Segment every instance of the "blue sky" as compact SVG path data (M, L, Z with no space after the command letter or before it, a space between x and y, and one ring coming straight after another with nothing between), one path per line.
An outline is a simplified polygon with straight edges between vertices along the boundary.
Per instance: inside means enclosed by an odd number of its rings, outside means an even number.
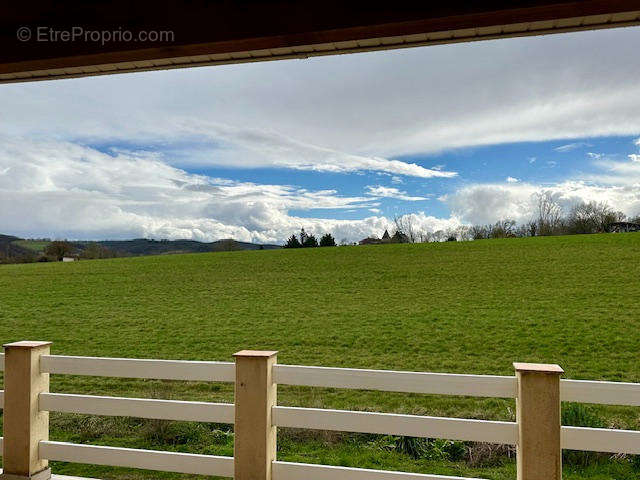
M579 201L603 201L631 216L640 215L640 88L636 46L640 40L640 28L619 29L295 60L153 72L0 86L0 232L25 236L96 239L141 237L210 240L231 237L246 241L280 242L301 227L351 241L392 228L394 216L409 215L422 231L453 230L463 225L492 222L505 218L527 221L538 194L548 193L566 210Z

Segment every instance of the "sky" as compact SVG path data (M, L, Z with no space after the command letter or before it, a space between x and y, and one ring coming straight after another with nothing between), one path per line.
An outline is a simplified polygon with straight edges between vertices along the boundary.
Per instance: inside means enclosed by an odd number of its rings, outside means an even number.
M261 243L280 243L301 228L319 235L329 231L339 240L353 241L391 229L396 216L409 215L422 231L444 230L466 224L484 224L507 218L523 223L531 218L536 196L545 191L566 209L581 201L603 201L630 216L640 215L640 66L637 55L640 27L425 47L281 61L150 72L29 83L0 85L0 233L20 236L95 240L139 238L213 240L228 238Z

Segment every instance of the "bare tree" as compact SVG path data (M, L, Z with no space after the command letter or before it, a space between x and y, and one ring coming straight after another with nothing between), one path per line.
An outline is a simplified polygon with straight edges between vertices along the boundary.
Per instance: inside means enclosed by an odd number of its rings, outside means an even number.
M444 230L440 230L433 232L431 235L433 239L434 242L444 242L447 238L447 234Z
M431 232L427 231L422 231L421 229L417 235L419 244L420 243L429 243L431 240Z
M508 238L516 236L515 231L516 224L515 220L505 219L497 221L494 225L489 226L491 238Z
M558 231L562 223L562 208L553 198L550 192L544 192L537 195L537 202L535 215L537 235L552 235Z
M57 240L52 242L45 248L44 253L48 256L60 261L66 256L73 254L76 249L73 245L65 240Z
M535 220L531 220L525 224L527 232L527 236L535 237L537 233L537 223Z
M593 201L588 203L582 202L575 204L572 208L567 219L568 227L568 233L585 234L603 232L607 231L608 226L612 223L623 221L627 217L621 212L616 212L605 202L598 202Z
M470 227L470 233L473 240L479 240L489 238L489 233L487 227L482 225L474 225Z
M409 243L416 243L419 241L421 234L418 230L415 220L414 215L406 214L401 216L394 216L394 222L396 229L396 234L399 232L405 236L408 239Z
M461 225L455 229L455 234L456 238L460 241L468 241L473 239L472 229L473 228L467 225Z

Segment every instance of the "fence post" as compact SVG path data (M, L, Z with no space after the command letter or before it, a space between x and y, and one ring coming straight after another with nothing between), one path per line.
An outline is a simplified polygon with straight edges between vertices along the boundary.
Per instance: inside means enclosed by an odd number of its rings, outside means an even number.
M271 464L276 458L276 427L272 425L272 409L277 403L277 386L274 382L273 375L273 367L277 360L277 351L254 351L244 350L234 354L236 366L235 399L234 480L271 480Z
M561 407L559 390L560 384L560 377L564 372L560 366L553 364L513 363L517 377L518 389L516 403L516 412L518 427L517 456L517 480L562 480L562 453L560 440L561 432L561 420L560 413Z
M4 405L3 473L0 477L1 480L45 480L51 477L48 461L39 459L38 451L39 441L48 440L49 430L49 412L39 410L38 399L40 392L49 392L49 373L40 373L40 355L49 355L51 342L31 341L22 341L4 345L5 359L4 386L5 384Z

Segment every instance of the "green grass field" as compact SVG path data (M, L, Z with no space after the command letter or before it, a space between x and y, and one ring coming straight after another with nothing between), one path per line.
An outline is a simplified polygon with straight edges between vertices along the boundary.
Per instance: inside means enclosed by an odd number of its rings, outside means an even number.
M31 240L17 240L12 243L18 246L26 249L36 253L42 253L45 249L51 242L47 241Z
M4 343L22 339L54 341L53 353L72 355L208 360L228 360L240 349L279 349L279 363L479 374L513 374L512 361L559 363L566 371L566 378L640 382L640 234L611 234L430 244L236 252L0 266L0 338ZM503 456L482 466L440 458L414 458L385 446L385 438L285 431L282 435L280 459L435 473L474 475L498 480L515 478L514 461ZM52 415L52 438L94 443L232 454L232 437L219 426ZM281 386L278 403L288 405L514 420L514 404L509 400L427 396ZM51 390L78 393L232 401L230 385L54 376ZM597 458L586 466L567 464L565 478L630 479L640 475L629 459L613 460ZM610 427L640 429L640 412L634 408L588 406L589 411ZM57 471L110 478L178 478L174 475L75 465L56 465Z

